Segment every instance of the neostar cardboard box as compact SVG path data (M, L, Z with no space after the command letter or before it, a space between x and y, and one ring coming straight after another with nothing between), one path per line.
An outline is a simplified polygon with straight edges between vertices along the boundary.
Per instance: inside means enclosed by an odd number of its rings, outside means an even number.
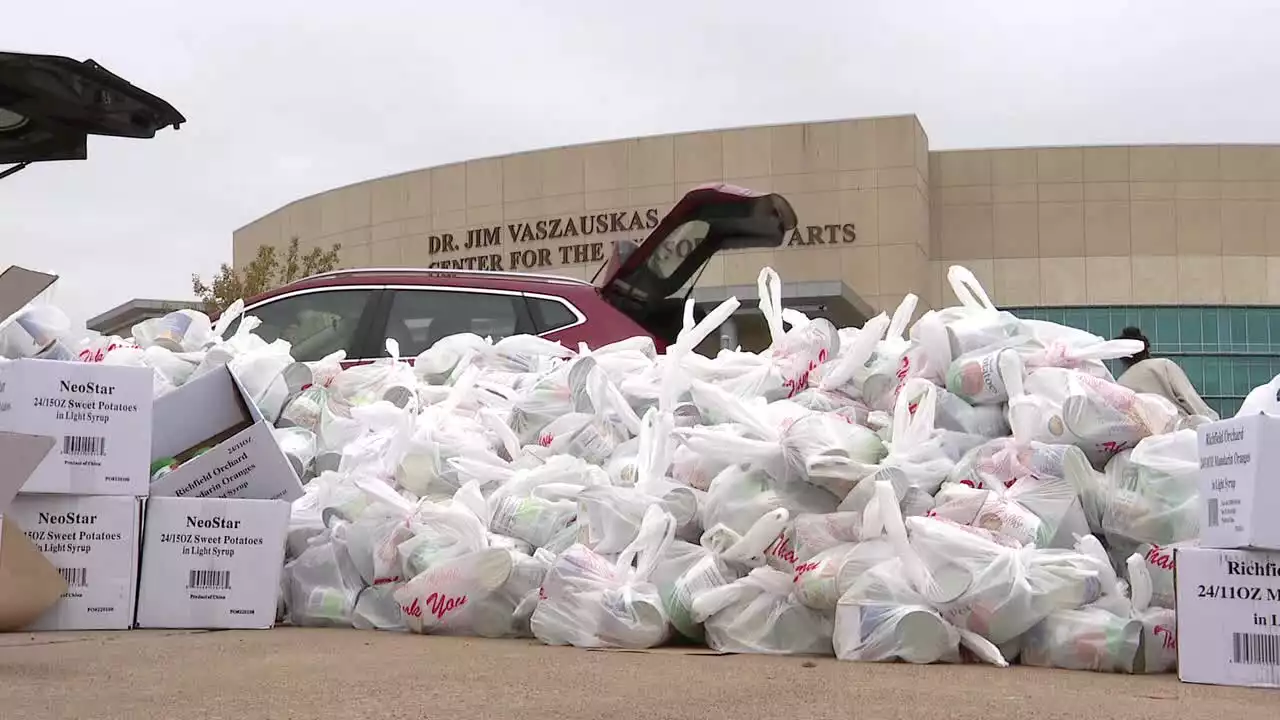
M152 417L152 370L145 368L31 359L22 359L0 365L0 431L54 437L56 445L22 487L24 493L61 493L83 495L146 495L148 490Z
M157 497L226 498L293 501L303 495L302 485L292 466L274 439L271 424L266 421L234 375L224 366L196 378L155 400L151 451L152 461L180 463L176 468L151 483L150 496Z
M31 630L128 630L133 624L138 573L138 555L142 521L141 501L135 497L106 496L32 495L22 494L14 500L6 515L21 526L27 538L59 572L67 584L67 589L56 603L25 629Z
M146 628L254 629L270 628L275 622L291 505L283 501L230 499L152 498L148 503L136 626Z

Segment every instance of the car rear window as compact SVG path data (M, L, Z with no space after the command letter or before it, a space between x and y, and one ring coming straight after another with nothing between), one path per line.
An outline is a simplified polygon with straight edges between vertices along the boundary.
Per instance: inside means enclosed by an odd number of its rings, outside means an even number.
M572 325L577 322L577 316L562 302L543 298L527 297L538 332L543 333L549 332Z
M477 292L460 292L437 290L396 290L387 318L386 336L398 340L401 355L407 357L416 356L444 337L460 333L471 333L496 340L512 335L528 331L528 315L523 310L523 299L520 295Z

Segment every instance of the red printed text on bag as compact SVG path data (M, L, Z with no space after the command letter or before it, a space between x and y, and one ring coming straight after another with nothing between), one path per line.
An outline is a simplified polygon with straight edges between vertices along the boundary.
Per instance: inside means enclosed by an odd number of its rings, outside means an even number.
M467 596L463 595L451 597L445 594L432 592L424 602L428 605L428 611L438 619L443 619L445 615L464 606L467 601ZM410 617L421 618L424 610L416 596L410 605L402 607L403 612Z

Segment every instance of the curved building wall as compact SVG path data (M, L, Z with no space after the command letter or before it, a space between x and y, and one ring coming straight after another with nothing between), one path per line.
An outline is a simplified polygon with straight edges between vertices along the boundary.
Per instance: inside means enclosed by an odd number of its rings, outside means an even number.
M617 238L642 238L679 196L699 184L720 181L783 194L792 202L801 226L782 249L724 254L710 261L694 296L710 303L731 294L754 299L757 273L767 264L781 273L785 295L854 322L872 311L891 310L907 291L921 296L920 310L955 302L944 281L947 265L969 266L999 305L1062 314L1069 321L1126 316L1163 321L1142 326L1167 354L1192 353L1183 364L1222 389L1219 406L1227 409L1254 375L1280 371L1280 314L1272 306L1280 304L1280 146L1179 146L1073 147L930 152L926 132L914 115L655 136L482 159L375 179L298 200L234 232L233 263L242 267L261 244L283 246L296 235L303 249L341 243L343 267L441 266L547 272L591 280Z

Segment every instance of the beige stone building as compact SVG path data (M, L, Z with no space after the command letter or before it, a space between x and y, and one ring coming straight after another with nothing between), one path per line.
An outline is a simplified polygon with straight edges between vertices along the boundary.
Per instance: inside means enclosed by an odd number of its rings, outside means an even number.
M955 303L944 277L951 263L970 267L999 305L1105 332L1140 323L1161 351L1177 356L1208 398L1226 410L1250 381L1280 369L1280 298L1280 146L1219 145L1020 148L931 152L926 132L914 115L725 130L639 138L481 159L370 180L295 201L234 232L233 262L240 267L264 244L283 246L297 236L303 249L341 243L344 267L444 266L556 273L591 280L617 238L640 238L685 191L707 182L724 182L786 195L801 224L786 246L773 251L726 253L712 260L698 281L696 297L709 303L731 294L753 299L759 268L772 265L783 277L785 296L853 321L875 310L891 310L907 291L921 296L921 309Z

